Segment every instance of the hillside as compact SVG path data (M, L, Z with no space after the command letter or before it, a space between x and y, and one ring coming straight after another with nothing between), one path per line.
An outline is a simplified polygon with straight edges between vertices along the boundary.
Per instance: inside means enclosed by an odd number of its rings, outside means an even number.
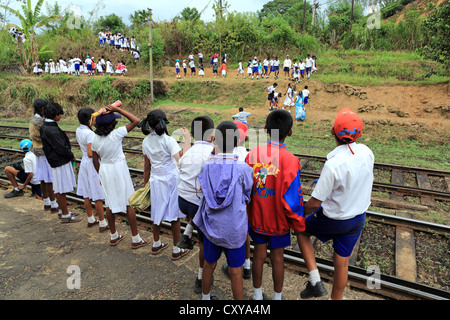
M440 7L445 5L449 3L449 0L400 0L386 7L381 10L383 22L390 21L397 23L405 19L407 12L414 10L419 10L422 17L428 17L435 11L435 7Z

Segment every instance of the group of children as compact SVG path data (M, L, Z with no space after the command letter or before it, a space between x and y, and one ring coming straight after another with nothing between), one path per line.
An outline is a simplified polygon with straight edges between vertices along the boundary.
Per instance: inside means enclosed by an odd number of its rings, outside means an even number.
M288 83L288 86L285 95L285 99L283 103L284 107L279 107L278 100L282 97L282 93L276 91L279 84L275 83L266 89L268 93L269 110L280 109L288 109L289 113L292 113L292 107L296 108L295 109L295 121L304 121L306 114L306 106L309 102L310 92L307 85L305 85L303 90L295 91L292 83Z
M171 222L173 239L171 260L177 260L187 255L193 247L193 233L196 229L199 242L199 268L194 287L196 293L202 293L203 300L214 299L211 295L212 276L221 254L225 253L226 263L221 269L230 277L233 299L243 299L243 279L253 277L253 300L268 298L262 291L263 266L269 249L273 272L274 300L281 299L284 277L283 249L291 244L291 230L296 234L312 278L301 294L302 298L323 296L327 293L321 281L315 261L310 235L314 235L323 241L334 239L336 270L331 299L340 299L346 283L346 264L364 224L366 211L370 203L370 196L373 179L373 154L366 146L354 143L362 135L362 120L347 108L339 112L331 132L338 146L329 155L311 199L306 204L303 198L300 160L287 150L285 141L293 132L293 118L287 110L274 110L266 118L265 128L270 138L269 142L247 151L245 144L248 139L248 125L239 121L224 121L216 126L209 116L199 116L192 121L190 130L182 127L181 132L184 139L182 147L169 134L167 117L162 110L152 110L142 121L121 107L120 101L96 112L89 108L82 108L78 114L80 125L76 133L83 155L79 171L77 193L84 197L88 218L88 227L99 224L100 231L110 230L110 245L115 246L125 238L116 231L113 213L127 212L132 235L131 248L136 249L149 244L151 240L141 238L138 232L135 212L128 202L134 191L121 140L134 128L138 127L146 137L143 142L144 182L150 184L151 218L153 225L153 241L151 254L157 255L170 245L160 239L160 225L162 221ZM45 208L59 213L62 223L74 223L82 220L67 209L65 194L72 191L76 186L72 163L74 158L68 138L58 125L64 112L58 103L36 100L35 113L30 124L30 134L34 146L30 149L36 156L36 179L41 182ZM183 216L190 222L181 236L180 220ZM100 222L94 218L90 206L94 200ZM129 120L128 124L115 128L122 116ZM250 263L250 240L254 243L253 264ZM107 223L104 218L102 201L105 202Z
M83 60L76 56L71 58L67 61L61 57L60 59L56 61L52 59L42 65L39 59L33 63L33 72L34 76L38 77L44 74L48 74L52 75L63 74L77 76L83 76L106 75L110 76L116 74L124 76L128 71L124 61L122 60L118 61L115 69L113 64L109 59L105 59L103 56L97 60L89 55Z
M140 53L140 44L136 45L136 39L134 36L128 37L124 34L118 33L112 34L109 30L103 31L103 30L98 33L99 40L99 44L100 48L104 48L105 46L109 46L110 48L119 50L124 52L127 51L134 53L135 52Z

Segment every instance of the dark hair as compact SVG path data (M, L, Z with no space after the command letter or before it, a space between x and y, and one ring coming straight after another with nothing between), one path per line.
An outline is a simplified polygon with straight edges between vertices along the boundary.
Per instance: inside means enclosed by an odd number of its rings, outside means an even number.
M45 118L50 119L54 119L56 116L64 114L64 112L62 106L55 102L49 102L44 108L44 114Z
M282 140L287 137L288 134L291 129L293 124L293 120L291 115L288 111L284 110L274 110L267 116L266 121L266 128L268 132L271 137L276 132L273 130L278 130L279 140Z
M105 124L97 124L96 122L95 127L96 127L95 134L99 135L100 136L107 136L114 130L116 125L118 122L117 120L113 120L112 122Z
M242 112L244 110L243 107L239 107L239 111Z
M44 110L45 106L49 103L45 100L41 99L36 99L38 100L35 100L33 105L34 111L35 114L39 114L40 116L44 116Z
M152 110L154 111L149 112L147 116L144 120L142 120L138 127L140 127L143 134L147 135L151 133L150 129L154 130L160 137L165 132L168 136L167 126L166 126L169 122L166 117L166 114L161 110Z
M222 121L217 127L215 131L215 143L218 147L219 151L226 153L230 153L234 151L232 150L238 145L239 137L239 131L235 123L231 121Z
M93 113L95 112L94 109L90 108L83 108L79 110L77 116L80 124L86 125L89 126L89 122Z
M194 119L191 124L191 134L195 141L202 141L206 139L209 133L213 130L214 130L214 122L210 117L206 116L201 116Z

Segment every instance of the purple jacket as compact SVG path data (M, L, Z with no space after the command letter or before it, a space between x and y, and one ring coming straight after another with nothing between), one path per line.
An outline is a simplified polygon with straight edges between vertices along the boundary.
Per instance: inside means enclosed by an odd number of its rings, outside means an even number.
M211 242L220 247L231 249L239 248L243 246L246 240L248 229L248 223L246 205L250 201L253 182L253 169L245 163L237 163L237 157L230 154L221 154L212 157L203 165L202 172L199 176L200 184L204 194L198 211L195 216L193 221Z

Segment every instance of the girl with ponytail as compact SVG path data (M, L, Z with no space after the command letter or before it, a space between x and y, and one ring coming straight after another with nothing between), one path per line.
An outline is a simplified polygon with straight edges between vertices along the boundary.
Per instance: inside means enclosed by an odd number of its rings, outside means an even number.
M148 136L143 140L144 166L144 183L150 182L151 216L153 223L153 241L152 254L157 255L163 250L168 247L168 243L161 242L160 237L160 225L162 221L166 221L171 222L173 238L173 245L172 260L177 260L186 255L190 251L187 249L182 249L176 246L180 237L180 218L184 216L179 209L178 204L178 194L177 190L179 175L178 167L177 163L183 153L190 148L190 132L184 128L182 130L185 141L184 150L182 151L176 140L168 135L167 125L169 123L164 112L160 110L152 110L147 116L139 125L143 133Z

